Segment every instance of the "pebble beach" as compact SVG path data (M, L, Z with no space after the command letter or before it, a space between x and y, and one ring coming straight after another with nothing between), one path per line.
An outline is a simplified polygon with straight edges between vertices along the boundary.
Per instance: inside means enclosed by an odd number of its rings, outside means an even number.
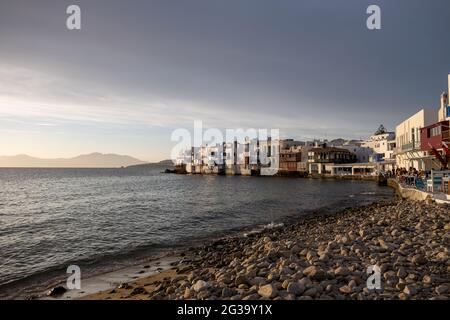
M317 214L306 216L291 224L270 229L243 237L233 237L216 240L201 247L187 249L169 270L129 283L123 283L113 289L83 297L83 299L127 299L140 300L183 299L206 300L210 299L229 300L257 300L264 299L303 300L320 299L327 300L430 299L450 299L450 206L427 202L396 200L376 203L367 206L343 210L332 214L323 215ZM369 288L367 280L372 275L366 271L371 266L377 266L381 288Z

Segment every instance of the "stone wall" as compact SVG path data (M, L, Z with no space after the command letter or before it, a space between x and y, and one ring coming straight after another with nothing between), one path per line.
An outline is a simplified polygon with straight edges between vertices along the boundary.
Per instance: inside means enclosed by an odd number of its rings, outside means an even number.
M429 193L419 190L411 188L405 188L400 185L395 179L389 178L387 184L388 182L388 185L396 190L396 193L400 198L405 199L416 201L424 201L430 199L431 201L432 197L433 196Z

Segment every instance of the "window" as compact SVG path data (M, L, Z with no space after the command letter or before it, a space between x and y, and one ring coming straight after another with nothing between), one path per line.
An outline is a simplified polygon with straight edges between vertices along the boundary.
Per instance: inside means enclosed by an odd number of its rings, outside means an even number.
M441 126L436 127L430 129L430 135L428 135L432 137L436 136L440 136L441 134Z

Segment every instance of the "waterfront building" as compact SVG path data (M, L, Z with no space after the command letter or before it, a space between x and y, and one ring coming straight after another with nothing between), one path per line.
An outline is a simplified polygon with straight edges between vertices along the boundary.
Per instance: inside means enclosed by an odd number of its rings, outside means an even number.
M348 150L343 148L329 147L325 146L323 147L319 147L311 148L308 152L308 172L311 174L330 174L332 173L330 169L332 164L353 163L357 161L356 155Z
M437 122L438 115L435 109L423 109L418 112L397 125L395 133L396 137L396 145L395 154L397 167L408 168L412 167L418 170L431 170L430 163L428 160L429 157L427 153L421 149L421 129Z
M427 168L432 169L438 170L443 169L448 169L450 156L450 132L449 125L450 121L446 120L445 121L441 121L425 127L421 129L421 149L425 155L424 159L427 163Z
M449 100L450 88L450 73L448 76L448 90L447 92L443 92L440 97L440 107L438 113L438 120L439 122L447 120L450 120L450 104Z
M364 163L369 162L369 161L372 157L374 153L373 149L366 147L350 144L345 144L340 147L341 148L346 149L356 155L356 162L360 163Z
M395 132L386 132L373 135L367 140L363 141L362 146L373 150L372 159L371 157L371 162L378 162L387 160L391 160L395 159L394 153L396 144L395 137Z

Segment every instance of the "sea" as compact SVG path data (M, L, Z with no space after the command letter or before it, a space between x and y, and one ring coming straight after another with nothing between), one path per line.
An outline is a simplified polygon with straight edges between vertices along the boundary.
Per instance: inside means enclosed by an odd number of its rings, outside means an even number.
M0 168L0 290L27 283L41 282L70 265L77 264L92 273L131 264L140 259L182 248L201 244L221 237L243 234L269 226L289 222L301 218L304 214L330 213L346 208L364 205L377 201L393 199L393 189L365 181L307 179L303 178L163 174L165 166L149 166L109 169L90 169Z

